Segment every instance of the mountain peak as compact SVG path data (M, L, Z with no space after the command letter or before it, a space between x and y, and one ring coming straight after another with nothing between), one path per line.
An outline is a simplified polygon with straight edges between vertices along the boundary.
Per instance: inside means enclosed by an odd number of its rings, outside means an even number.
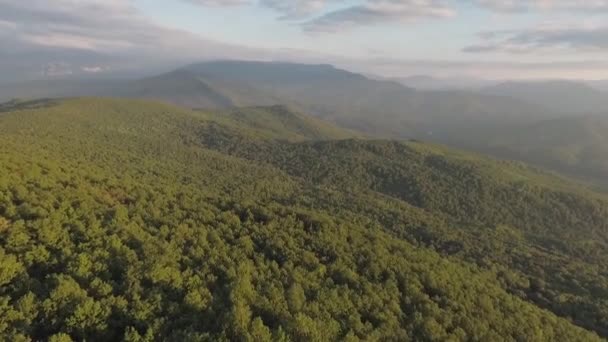
M304 64L288 62L264 61L248 61L226 60L219 60L192 64L181 69L197 73L208 77L219 78L227 80L233 79L255 81L259 79L274 82L298 82L304 80L316 80L320 81L349 79L352 80L360 80L367 79L365 76L337 68L329 64Z

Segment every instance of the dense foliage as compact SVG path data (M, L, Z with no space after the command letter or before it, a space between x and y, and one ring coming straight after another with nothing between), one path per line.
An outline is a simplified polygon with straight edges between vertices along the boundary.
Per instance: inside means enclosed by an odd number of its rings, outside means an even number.
M342 199L328 205L315 199L308 204L317 209L326 209L333 215L343 215L342 211L334 211L334 206L348 211L346 218L358 213L373 218L393 234L419 245L430 246L443 254L455 256L488 268L500 267L501 280L509 291L608 336L608 254L608 202L605 197L586 191L582 187L515 163L491 161L425 144L355 140L285 144L246 142L229 132L223 135L203 133L206 144L222 151L250 159L269 163L312 184L328 187L351 195L350 204L345 206ZM354 207L355 198L361 198L361 204Z
M571 184L517 165L501 164L423 144L351 140L318 142L303 141L312 131L314 140L348 136L349 132L307 126L282 108L272 108L257 121L251 111L220 116L147 102L89 99L13 104L0 113L0 335L5 340L97 341L206 340L296 341L361 340L593 341L606 334L606 237L607 207L603 197L574 189ZM281 124L260 125L280 114ZM277 126L286 130L277 137Z

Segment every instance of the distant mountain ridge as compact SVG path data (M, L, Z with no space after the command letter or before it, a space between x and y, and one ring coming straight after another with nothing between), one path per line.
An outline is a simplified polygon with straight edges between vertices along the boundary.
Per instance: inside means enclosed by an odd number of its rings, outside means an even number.
M604 115L589 115L577 117L567 117L542 121L534 124L518 127L508 131L496 131L482 144L489 148L490 153L501 155L505 157L524 160L539 165L543 165L570 175L596 180L604 186L608 186L608 117Z
M468 90L475 91L493 84L497 83L496 81L467 77L437 77L426 75L412 75L412 76L397 78L395 80L407 86L421 90Z
M274 62L230 61L214 61L189 65L167 73L132 81L110 82L92 82L58 81L26 84L14 87L0 86L0 99L8 100L13 97L42 97L101 96L152 99L191 108L221 110L228 113L238 107L285 106L293 111L309 114L347 129L361 132L365 135L384 138L413 139L442 143L481 151L502 157L525 160L556 170L578 175L601 175L604 170L603 164L592 159L605 157L602 135L608 134L594 128L590 139L579 129L580 137L574 138L567 134L561 134L564 128L550 122L571 122L561 118L582 117L592 113L599 119L608 109L606 94L583 83L568 81L508 82L484 88L480 91L464 90L420 90L405 86L394 80L379 80L324 64L305 64ZM551 145L534 140L538 127L545 126L556 131ZM551 158L559 150L562 156L574 154L569 149L577 140L585 143L585 153L575 153L577 157ZM524 147L511 137L517 137L538 145ZM417 81L429 81L429 77L416 77ZM573 160L580 162L579 168L571 164Z
M246 107L224 110L209 116L215 121L227 127L233 127L239 131L234 134L243 134L242 130L238 130L238 127L244 126L248 128L248 133L254 133L255 138L273 139L292 142L299 142L309 140L315 140L319 141L328 140L335 140L359 138L365 138L361 133L338 127L330 124L317 118L300 113L293 109L283 105L275 105L267 107ZM206 114L208 110L202 110L201 114Z
M235 61L214 61L192 64L179 69L179 70L192 72L207 78L229 81L237 81L246 83L259 82L266 84L278 85L310 83L332 81L362 81L369 80L365 76L337 68L329 64L305 64L282 62Z
M254 105L256 101L265 105L286 104L346 127L381 136L404 137L422 137L429 131L426 127L441 120L441 127L482 122L508 122L550 117L545 108L513 99L460 91L418 91L393 81L372 80L362 75L335 68L329 65L307 65L288 63L223 61L193 64L180 69L205 82L220 93L225 95L232 91L232 103ZM181 104L186 102L176 96L170 102ZM245 92L250 97L247 101L240 100ZM255 93L248 92L243 89L256 89ZM198 107L205 107L203 102Z
M483 93L510 97L549 108L555 111L572 115L584 115L605 112L608 108L608 94L592 87L582 82L558 80L552 81L542 81L526 82L516 81L506 82L483 89Z

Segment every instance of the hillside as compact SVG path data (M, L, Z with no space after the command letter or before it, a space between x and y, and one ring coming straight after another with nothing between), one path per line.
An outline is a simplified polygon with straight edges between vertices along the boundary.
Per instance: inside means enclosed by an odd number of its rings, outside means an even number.
M480 129L488 125L500 125L512 123L528 123L557 116L553 112L544 107L504 96L452 90L440 91L421 91L406 87L396 81L376 80L328 65L315 65L273 62L217 61L191 65L160 75L133 81L117 82L110 87L105 83L85 83L61 82L8 86L0 90L0 99L42 97L101 96L152 99L192 108L228 109L232 107L285 105L303 112L309 113L344 127L380 137L405 138L423 138L435 141L443 141L448 136L466 136L471 128Z
M379 138L416 139L470 149L503 158L518 159L604 186L605 167L603 163L606 147L600 131L584 123L586 114L607 108L602 92L582 83L562 81L532 82L507 82L478 91L438 90L418 90L404 86L394 81L376 80L328 65L315 65L273 62L216 61L190 65L171 72L134 81L111 82L47 82L10 87L0 87L0 98L59 97L82 95L151 99L191 108L229 111L238 107L283 106L296 112L307 113L341 127ZM555 137L549 145L536 139L540 125L546 134ZM571 122L574 126L571 131L576 133L561 134ZM567 119L573 117L584 117L579 120ZM524 146L518 140L530 143ZM275 127L279 132L284 127Z
M602 184L608 184L606 177L608 173L608 117L601 115L572 118L563 118L543 121L530 125L518 127L509 132L496 132L487 138L487 147L490 152L508 157L521 159L557 170L564 173L593 180Z
M245 135L255 138L268 138L293 142L309 140L330 140L354 138L361 138L365 137L361 133L334 126L327 123L314 117L305 115L289 107L279 105L268 107L245 107L212 113L204 110L200 112L209 119L222 125L224 129L233 128L239 132L234 135Z
M190 108L199 108L224 109L239 106L259 106L280 104L279 100L273 99L272 95L259 90L256 86L236 82L232 83L226 79L216 80L208 79L203 75L198 74L185 70L178 70L168 73L127 83L113 90L112 95L121 97L151 99L158 100Z
M284 104L289 104L343 126L382 136L407 137L426 135L426 126L449 126L454 124L501 123L517 121L529 122L536 118L550 117L552 114L542 107L503 97L455 91L417 91L393 81L372 80L362 75L335 68L328 65L309 65L299 64L231 61L219 61L192 65L182 68L181 71L190 73L207 80L211 83L219 81L252 86L274 95Z
M11 104L0 115L0 313L0 334L7 340L73 337L78 340L300 340L474 340L599 341L597 334L608 336L608 260L608 201L574 184L516 163L500 162L428 144L348 139L350 133L281 107L245 109L228 113L186 110L154 102L90 99Z
M55 98L83 96L104 96L113 94L117 87L121 87L125 84L125 80L41 80L37 81L33 81L4 84L0 84L0 103L9 101L13 99L24 99Z
M518 82L514 81L503 83L485 88L483 92L487 94L505 96L540 105L555 111L575 115L585 115L605 112L608 103L607 94L588 85L582 82L568 81L548 81Z
M232 107L235 105L232 99L215 89L200 78L188 73L176 71L162 75L131 82L115 93L120 96L137 98L152 99L170 102L188 107L227 108Z
M478 90L492 85L496 82L494 81L468 77L443 77L443 78L426 75L414 75L395 79L406 86L421 90Z

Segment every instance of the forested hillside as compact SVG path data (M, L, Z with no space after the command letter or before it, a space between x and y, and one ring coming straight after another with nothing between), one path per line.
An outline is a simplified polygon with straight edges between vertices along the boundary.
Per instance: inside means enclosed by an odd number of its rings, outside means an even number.
M149 99L191 108L229 111L236 108L251 107L286 106L294 111L308 114L348 129L359 131L366 135L387 139L418 139L477 151L500 157L522 160L604 186L608 183L605 165L608 135L601 130L607 117L603 114L606 102L603 93L582 83L561 81L533 82L508 82L477 90L442 90L428 91L409 88L395 81L375 79L327 65L316 65L274 62L216 61L190 65L162 74L135 80L108 80L88 81L64 80L44 81L0 86L0 101L7 101L13 98L69 97L86 95ZM587 116L596 113L591 121Z
M608 184L608 122L608 116L600 114L596 115L582 115L578 117L566 117L544 120L530 124L501 127L488 127L484 130L470 134L468 138L461 139L454 137L447 139L446 143L452 143L462 148L466 148L505 158L518 159L536 165L557 171L564 174L591 182L605 189Z
M333 127L283 107L239 109L227 112L191 111L151 101L88 99L11 103L0 108L0 333L3 340L100 341L200 340L301 341L349 340L480 341L601 341L608 333L608 200L575 184L517 163L495 161L423 143L363 140L355 133Z
M399 138L426 137L437 140L450 133L462 135L465 129L493 124L520 123L555 117L555 113L545 107L504 96L461 91L421 91L406 87L396 81L376 80L329 65L316 65L274 62L216 61L190 65L159 75L132 81L125 81L108 86L108 82L90 83L61 82L37 84L33 83L0 87L0 101L15 98L78 96L85 95L153 99L191 108L225 109L246 106L288 105L342 126L382 137ZM428 135L433 132L437 137Z

